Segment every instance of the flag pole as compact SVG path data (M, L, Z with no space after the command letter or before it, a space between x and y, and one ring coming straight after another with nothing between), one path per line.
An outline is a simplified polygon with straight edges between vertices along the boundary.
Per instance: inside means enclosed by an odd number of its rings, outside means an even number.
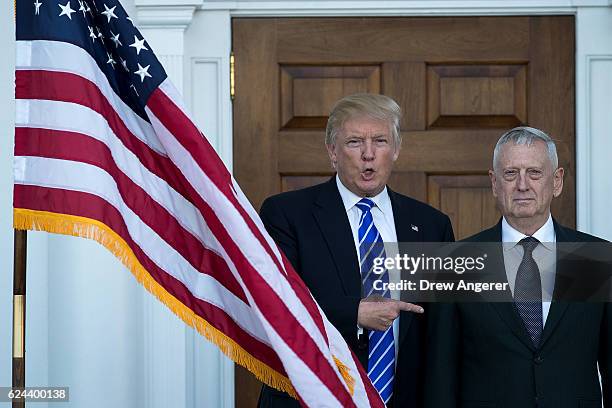
M13 351L12 374L12 384L13 388L20 387L25 387L25 322L26 292L26 264L27 242L27 232L23 230L14 230L14 269L13 292ZM26 403L22 401L12 401L12 408L24 408Z

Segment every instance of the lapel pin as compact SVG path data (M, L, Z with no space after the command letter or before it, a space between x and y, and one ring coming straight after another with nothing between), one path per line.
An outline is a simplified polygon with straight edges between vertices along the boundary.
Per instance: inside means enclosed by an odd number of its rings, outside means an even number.
M412 224L411 225L412 230L418 232L419 230L417 226Z

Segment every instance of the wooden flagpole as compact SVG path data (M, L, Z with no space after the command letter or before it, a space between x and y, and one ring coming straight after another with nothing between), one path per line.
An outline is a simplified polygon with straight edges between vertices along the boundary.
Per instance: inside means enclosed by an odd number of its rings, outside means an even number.
M13 301L13 352L12 375L12 385L14 388L19 387L25 387L25 322L26 292L26 264L27 242L27 232L22 230L15 230L14 235L14 268ZM12 401L12 408L25 408L25 402Z

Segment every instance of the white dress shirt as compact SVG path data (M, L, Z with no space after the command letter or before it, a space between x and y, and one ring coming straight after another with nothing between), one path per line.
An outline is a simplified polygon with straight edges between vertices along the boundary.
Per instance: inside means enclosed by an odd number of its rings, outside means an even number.
M543 323L545 324L549 313L555 284L556 262L556 236L551 214L545 224L531 236L541 242L533 252L533 257L538 267L540 273L542 288L542 297ZM514 228L508 223L504 217L502 221L502 238L504 250L504 263L510 289L514 295L515 282L519 266L522 260L524 251L523 247L517 243L527 236Z
M367 198L373 201L375 205L371 210L373 221L380 234L384 244L387 257L394 257L398 251L397 238L392 207L386 186L377 196ZM361 261L359 247L358 228L361 215L361 211L356 205L362 198L349 190L336 175L336 183L345 208L353 236L357 255L360 264ZM399 328L399 318L394 320L393 325L396 359L397 364ZM390 282L398 282L400 273L397 269L393 269L388 270ZM392 299L400 300L400 290L393 290L390 294ZM364 330L358 326L358 334L359 336Z

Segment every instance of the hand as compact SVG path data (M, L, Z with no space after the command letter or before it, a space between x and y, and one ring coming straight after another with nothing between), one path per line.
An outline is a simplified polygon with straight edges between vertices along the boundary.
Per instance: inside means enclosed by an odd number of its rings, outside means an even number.
M392 325L394 320L398 317L401 311L407 311L417 313L424 313L424 309L418 305L388 298L384 298L378 295L373 295L360 300L358 311L358 325L369 330L385 331Z

